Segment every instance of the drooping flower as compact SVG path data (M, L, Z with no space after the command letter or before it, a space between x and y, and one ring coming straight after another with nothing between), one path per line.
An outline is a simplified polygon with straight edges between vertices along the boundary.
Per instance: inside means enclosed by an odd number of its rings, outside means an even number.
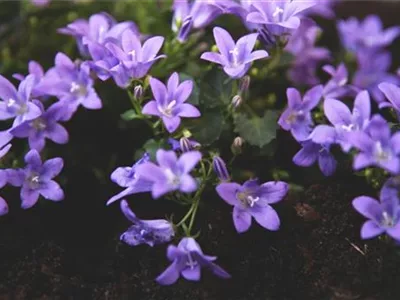
M400 171L400 160L398 156L400 153L400 131L391 136L390 128L386 120L379 115L374 115L369 124L364 131L358 131L351 133L351 137L349 139L352 143L360 152L355 158L353 163L353 167L356 171L369 166L376 166L384 169L393 174L398 174Z
M22 201L21 206L24 210L30 208L36 204L39 198L40 194L46 199L54 201L59 201L64 199L64 193L59 184L52 179L60 173L63 167L63 162L62 158L56 158L50 159L42 163L39 153L35 150L30 150L25 156L26 167L23 169L7 169L6 172L8 181L12 186L21 187L21 199Z
M156 278L156 280L159 284L166 285L170 285L176 282L181 274L186 280L195 281L199 281L201 276L201 268L206 268L219 277L224 278L230 278L230 275L224 270L213 262L217 259L217 257L205 255L197 242L192 237L185 237L180 242L177 247L173 245L169 245L167 251L167 257L172 263L165 271Z
M256 179L246 181L243 185L236 183L221 183L215 188L220 197L233 207L233 220L236 230L240 233L247 231L250 228L253 216L256 222L266 229L274 231L279 229L280 225L280 220L276 211L269 205L281 201L288 191L288 184L280 181L274 182L267 182L260 185Z
M339 99L343 97L355 95L359 90L355 87L348 84L348 71L344 63L342 63L336 68L330 65L323 66L323 70L331 76L331 78L324 86L323 93L323 97L326 99L332 98L335 99Z
M149 162L136 166L136 172L139 177L152 182L152 197L156 199L169 192L178 190L184 193L191 193L195 191L198 185L196 180L189 174L201 159L201 153L197 151L192 151L184 153L178 158L174 151L167 151L160 149L156 152L157 165L151 162Z
M399 199L395 197L388 198L380 202L368 196L361 196L354 199L352 203L354 208L361 214L368 219L363 225L361 229L361 239L369 239L385 233L394 239L400 242L400 208Z
M242 37L235 43L230 34L224 29L216 26L213 30L215 41L220 53L210 52L206 52L201 55L201 59L222 65L226 74L233 78L242 78L250 68L252 61L268 57L268 53L264 50L257 50L252 52L256 42L258 35L257 33L250 34Z
M59 98L60 102L58 105L64 106L64 113L60 120L61 121L68 121L76 111L80 105L88 109L100 109L102 105L101 101L93 87L94 82L90 75L90 70L88 66L84 64L75 64L69 57L62 53L58 53L55 58L55 66L48 71L42 81L37 87L38 90L44 94L55 96Z
M34 119L40 116L41 112L39 108L31 100L31 95L32 89L34 85L35 79L33 75L29 75L20 83L17 91L10 81L9 81L4 77L0 75L0 99L3 101L0 101L0 120L5 120L14 118L13 127L18 125L25 121Z
M226 165L224 161L221 157L218 156L214 156L213 159L212 166L213 164L213 169L219 180L224 181L229 181L230 179L230 175L227 169Z
M126 200L122 200L120 203L121 210L127 219L133 223L120 237L120 240L131 246L136 246L142 244L146 244L152 247L159 244L170 242L174 235L174 231L173 226L169 221L163 219L147 220L142 220L136 217L132 210L130 209Z
M397 115L397 117L400 121L400 88L396 85L389 82L384 82L377 85L380 90L385 96L389 102L381 102L379 105L380 108L390 107L393 108Z
M306 140L311 132L313 124L311 113L311 110L317 106L321 98L323 89L321 84L307 91L302 100L300 92L294 88L288 88L287 90L288 106L279 119L278 123L283 129L287 131L291 131L292 134L297 141L302 141Z
M191 80L187 80L179 84L179 78L178 73L174 72L169 78L166 87L162 82L155 78L150 78L150 86L155 99L148 102L143 108L142 113L149 115L157 116L161 118L168 132L173 133L179 126L181 121L181 117L190 118L200 117L200 113L198 109L191 104L185 103L192 92L193 88L193 83Z
M311 140L308 140L302 143L302 149L293 157L293 161L296 165L304 167L308 167L312 165L317 161L320 169L322 173L326 176L331 176L336 170L337 162L333 156L330 151L331 144L328 143L324 144L320 144L316 143Z
M109 205L120 199L132 194L138 193L147 192L151 191L152 187L152 182L147 180L143 178L137 174L137 166L141 165L150 161L150 155L146 152L138 161L134 163L132 167L118 167L111 175L111 180L117 184L121 187L125 188L123 191L112 197L107 201L107 205Z
M46 142L46 138L49 139L58 144L63 144L67 143L69 138L67 130L60 124L58 122L62 117L64 113L64 108L56 103L52 105L45 111L43 104L37 100L32 101L41 109L42 113L40 117L30 121L26 121L10 130L10 133L14 136L20 138L28 138L30 148L40 152L44 147Z

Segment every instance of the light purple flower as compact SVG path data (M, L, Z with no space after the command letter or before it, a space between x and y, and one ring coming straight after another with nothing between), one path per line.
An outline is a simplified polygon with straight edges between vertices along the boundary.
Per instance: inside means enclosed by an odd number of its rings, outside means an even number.
M394 109L397 115L398 120L400 120L400 87L389 82L384 82L377 85L380 90L385 96L389 102L383 102L379 103L379 108L381 108L390 107Z
M147 220L142 220L136 217L132 210L130 209L126 200L122 200L120 203L121 210L127 219L133 223L120 237L120 240L131 246L135 246L143 244L146 244L152 247L159 244L170 242L174 235L174 231L173 226L169 221L163 219Z
M243 185L236 183L221 183L215 188L220 197L229 204L233 206L233 221L237 232L241 233L247 231L251 225L253 216L259 225L269 230L275 231L279 229L280 225L280 220L278 215L274 209L269 205L282 200L288 191L288 184L280 181L274 182L267 182L260 185L257 179L247 180Z
M24 210L30 208L36 204L41 194L46 199L54 201L59 201L64 199L64 193L59 184L52 180L55 177L60 173L63 167L63 162L62 158L56 158L50 159L42 163L39 153L35 150L30 150L25 156L26 167L23 169L6 169L8 181L12 186L21 187L21 198L22 202L21 206Z
M118 167L111 175L111 180L117 184L121 187L125 188L124 190L111 198L107 202L107 206L122 198L132 194L138 193L147 192L151 191L153 183L138 176L137 171L137 166L141 165L150 161L150 155L146 152L138 161L134 163L132 167Z
M160 149L156 152L157 165L151 162L144 163L136 167L136 172L138 176L153 183L152 188L152 197L156 199L169 192L178 190L184 193L192 193L197 189L198 185L196 180L189 174L201 159L201 153L197 151L192 151L184 153L178 158L174 151L167 151Z
M326 99L330 98L339 99L343 97L350 96L355 96L359 89L353 86L348 84L349 74L348 76L348 71L344 63L342 63L335 69L332 65L327 65L323 66L323 70L331 76L331 78L324 86L323 93L323 97Z
M43 68L38 62L34 61L30 61L28 65L28 69L29 73L28 75L33 75L35 79L33 85L32 92L32 97L37 97L42 96L41 93L36 92L36 87L41 81L44 76L44 72ZM13 74L13 77L20 81L22 81L27 77L21 74Z
M288 106L279 119L278 123L283 129L287 131L291 131L292 134L297 141L302 141L306 140L311 132L313 124L311 113L311 110L317 106L321 98L323 89L321 84L307 91L302 100L301 95L297 89L293 88L288 88L287 90Z
M25 121L34 119L40 116L41 112L39 108L31 100L32 89L34 85L35 79L33 75L29 75L20 83L17 91L10 81L9 81L4 77L0 75L0 99L3 101L0 101L0 120L5 120L14 118L13 127L18 125Z
M387 180L386 181L382 187L380 194L380 198L382 202L386 200L389 200L395 198L400 199L399 197L400 187L400 176L393 176L395 177L391 177Z
M353 163L353 167L355 170L359 170L369 166L377 166L382 168L393 174L398 174L400 171L400 160L398 156L400 153L400 132L395 133L392 137L388 123L379 115L374 115L371 120L365 131L358 131L351 133L351 137L349 139L360 152L355 158Z
M220 53L210 52L206 52L201 55L201 59L222 65L226 74L233 78L239 78L244 76L250 68L252 61L268 57L268 53L264 50L257 50L253 52L252 51L255 45L258 35L255 33L244 36L235 43L230 34L224 29L216 26L213 30L215 41Z
M179 84L179 78L178 73L174 72L169 78L166 87L162 82L155 78L150 78L150 86L155 100L150 101L143 107L142 114L157 116L161 118L168 132L172 133L179 127L182 117L187 118L193 118L201 116L199 110L191 104L185 103L192 92L193 88L193 81L187 80Z
M37 100L32 101L40 108L42 112L41 116L33 120L24 122L10 130L10 133L14 136L20 138L28 138L30 148L40 152L44 147L46 138L49 139L58 144L66 144L69 138L68 133L64 127L57 122L62 118L64 111L64 107L56 103L52 105L45 111L43 104Z
M308 167L314 164L318 159L318 164L321 171L325 176L331 176L336 170L337 162L333 156L330 152L331 143L322 144L318 144L310 140L308 140L302 143L302 148L293 158L293 162L297 165L303 167Z
M181 274L186 280L195 281L199 281L201 276L201 268L206 268L219 277L224 278L230 278L230 275L224 270L213 262L217 259L217 257L205 255L202 251L198 243L192 237L185 237L180 242L177 247L173 245L169 245L167 251L167 257L172 263L165 271L156 278L157 282L162 285L170 285L176 282Z
M361 239L369 239L385 233L394 239L400 242L400 205L397 197L389 198L383 200L382 198L380 202L368 196L361 196L354 199L352 203L354 208L361 214L368 219L363 225L361 229Z

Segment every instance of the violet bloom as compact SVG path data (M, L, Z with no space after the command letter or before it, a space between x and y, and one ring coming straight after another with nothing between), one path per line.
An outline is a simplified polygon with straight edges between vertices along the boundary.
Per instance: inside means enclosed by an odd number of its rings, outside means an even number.
M349 139L360 152L355 158L353 163L353 167L356 171L369 166L376 166L384 169L393 174L398 174L400 171L400 160L398 156L400 153L400 131L391 136L389 124L379 115L375 115L371 120L365 131L359 131L352 133Z
M30 150L25 156L26 167L23 169L6 169L8 181L12 186L21 187L21 198L22 202L21 206L24 210L30 208L36 204L39 198L40 194L46 199L54 201L59 201L64 199L64 193L59 184L52 179L60 173L63 167L63 162L62 158L56 158L50 159L42 163L39 153L35 150Z
M279 119L278 123L283 129L287 131L291 131L292 134L297 141L302 141L306 140L311 132L313 124L311 113L311 110L317 106L321 98L323 89L321 84L307 91L302 100L300 92L294 88L288 88L287 90L288 106Z
M382 108L389 107L393 108L396 113L398 120L400 120L400 87L397 86L389 82L384 82L377 85L380 90L385 96L389 102L382 102L379 104L379 108Z
M399 197L400 187L400 176L394 176L396 177L392 177L387 180L386 181L382 187L380 194L380 198L382 202L395 198L400 199Z
M192 92L193 88L193 81L189 80L179 83L179 78L178 73L174 72L169 78L166 87L162 82L155 78L150 78L150 86L155 100L150 101L143 107L142 114L157 116L161 118L168 132L173 133L179 126L181 121L181 117L188 118L193 118L201 116L199 110L191 104L185 103Z
M233 78L242 78L250 68L252 61L268 57L268 53L264 50L260 50L252 51L255 45L258 35L257 33L247 35L242 37L235 43L230 34L224 29L216 26L213 30L215 41L220 53L210 52L206 52L201 55L201 59L222 65L226 74Z
M324 109L325 115L333 126L323 125L317 126L311 135L314 142L320 143L331 142L332 134L335 134L335 142L340 144L344 152L348 152L352 148L351 133L357 131L364 131L367 127L370 121L371 111L370 97L367 91L362 91L357 96L354 102L354 107L352 113L344 103L339 100L331 99L324 100Z
M253 216L259 225L269 230L274 231L278 230L280 226L280 220L278 215L274 209L269 205L282 200L288 191L288 184L280 181L274 182L267 182L260 185L257 179L247 180L243 185L236 183L221 183L215 188L220 197L229 204L233 206L233 221L237 232L241 233L247 231L251 225Z
M178 159L176 153L173 151L167 151L160 149L156 152L157 165L151 162L144 163L136 167L136 172L138 176L153 183L152 188L152 197L156 199L169 192L178 190L184 193L192 193L197 189L198 185L196 180L189 174L201 159L201 153L197 151L192 151L184 153Z
M331 78L324 86L323 93L323 97L326 99L331 98L338 99L342 97L351 96L355 95L359 90L355 87L348 84L349 74L348 76L348 71L344 63L342 63L335 69L332 65L327 65L323 66L323 70L331 76Z
M322 61L330 60L330 51L325 48L315 46L318 36L321 32L321 29L310 19L302 19L299 28L294 32L285 48L285 50L292 54L295 58L293 64L289 70L289 76L291 80L297 84L303 84L312 86L318 84L320 81L316 73L318 67Z
M28 75L33 75L35 79L33 84L32 93L32 97L38 97L43 95L37 91L36 87L41 81L44 76L44 72L43 68L38 62L34 61L30 61L28 65L28 69L29 73ZM27 77L21 74L13 74L13 77L20 81L22 81Z
M361 214L368 219L363 225L361 229L361 239L369 239L385 233L397 241L400 241L400 206L398 198L396 197L386 199L380 202L368 196L361 196L354 199L352 203L354 208Z
M102 105L101 101L93 87L94 82L90 75L90 71L87 65L81 64L75 64L69 57L62 53L58 53L55 58L55 66L47 72L44 78L37 88L42 93L58 97L60 101L59 105L64 105L64 115L59 119L62 121L68 121L76 111L80 105L88 109L100 109Z
M362 22L353 17L345 21L338 21L337 25L342 42L346 49L355 53L367 49L373 51L390 45L394 39L398 37L400 33L400 26L392 27L385 30L379 17L375 15L371 15L366 17Z
M173 226L169 221L163 219L147 220L142 220L136 217L132 210L130 209L126 200L122 200L120 203L121 210L127 219L133 223L120 237L120 240L131 246L135 246L143 244L146 244L152 247L159 244L170 242L174 235L174 231Z
M118 167L111 175L111 180L117 184L121 187L125 188L124 190L111 198L107 202L107 206L122 198L132 194L138 193L147 192L151 191L152 187L152 182L144 179L137 174L137 166L141 165L150 161L150 155L146 152L138 161L134 163L132 167Z
M10 81L9 81L4 77L0 75L0 99L3 101L0 101L0 120L5 120L15 118L13 123L13 127L18 125L25 121L34 119L40 116L41 112L39 108L31 100L31 95L32 89L34 85L35 79L33 75L29 75L20 83L17 91Z
M40 152L44 147L46 138L49 139L58 144L66 144L69 138L68 133L64 127L57 122L62 118L65 109L57 103L52 105L45 111L43 104L37 100L32 101L41 109L42 113L40 117L30 121L26 121L10 130L10 133L14 136L20 138L28 138L30 148Z
M162 285L170 285L176 282L181 274L186 280L195 281L199 281L201 276L201 268L206 268L219 277L227 279L231 277L227 272L213 262L218 257L205 255L197 242L192 237L184 237L179 243L177 247L173 245L169 245L167 251L167 257L172 263L165 271L156 278L157 282Z
M320 169L322 173L326 176L331 176L336 170L337 162L333 156L330 151L331 144L328 143L324 144L318 144L310 140L308 140L302 143L302 148L293 158L293 162L297 165L303 167L308 167L312 165L317 161Z

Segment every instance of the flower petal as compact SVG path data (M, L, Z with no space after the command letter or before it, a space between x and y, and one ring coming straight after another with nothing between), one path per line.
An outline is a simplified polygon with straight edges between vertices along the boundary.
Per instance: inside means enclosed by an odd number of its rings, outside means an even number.
M242 233L246 231L250 228L251 224L251 217L250 213L246 211L241 209L237 206L234 206L233 211L233 219L234 225L238 233Z
M180 178L180 188L179 186L180 191L184 192L185 193L191 193L197 190L198 185L197 182L192 176L188 175L182 175Z
M324 103L324 111L326 116L331 123L336 126L347 125L351 124L351 113L348 107L342 102L338 100L332 99L326 99Z
M220 27L214 27L213 32L214 37L216 42L216 44L220 52L224 57L228 58L230 55L230 51L235 48L235 43L230 34L224 29Z
M280 201L284 198L287 193L289 189L289 185L287 183L280 181L275 181L273 182L267 182L261 185L261 194L259 195L261 199L260 200L266 201L267 204L275 203Z
M189 267L184 269L181 273L183 277L187 280L194 281L199 281L201 276L201 270L200 265L197 265L192 268Z
M52 180L50 180L50 181L46 183L45 187L40 189L40 194L46 199L54 201L60 201L64 199L64 193L62 189L58 183Z
M374 221L368 220L363 225L361 229L361 238L364 239L369 239L377 236L383 233L385 230L377 225Z
M198 164L201 159L202 155L199 151L190 151L182 154L179 158L177 164L182 173L188 173Z
M27 187L23 186L20 193L22 202L21 204L21 208L24 209L28 209L34 206L37 202L39 197L39 193L37 190L33 190Z
M268 205L264 207L257 207L257 209L251 211L252 216L253 216L258 224L265 228L269 230L274 231L278 230L280 226L280 220L278 215L274 209L270 206Z
M381 207L378 201L373 198L366 196L360 196L355 198L352 202L354 209L364 216L369 219L375 220L377 215L381 215L381 211L382 211Z
M237 198L236 197L236 193L241 189L241 185L240 185L236 183L219 183L221 184L217 185L216 190L219 196L225 201L232 206L240 204Z

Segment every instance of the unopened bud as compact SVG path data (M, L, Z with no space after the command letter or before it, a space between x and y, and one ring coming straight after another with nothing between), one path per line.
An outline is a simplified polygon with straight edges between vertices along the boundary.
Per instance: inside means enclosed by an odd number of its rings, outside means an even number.
M179 142L180 146L180 148L183 153L191 151L193 148L191 143L189 139L185 137L182 137Z
M225 163L221 157L217 156L216 155L213 159L213 167L214 171L219 179L222 181L228 181L230 180L230 176Z
M249 90L250 82L250 77L251 76L247 75L242 78L241 78L239 86L240 93L245 93Z
M239 107L242 103L242 101L243 101L241 96L239 95L235 95L232 99L231 105L232 103L232 105L235 109Z
M137 85L136 87L135 85L134 91L134 95L135 99L140 99L143 95L143 87L141 85Z
M242 152L243 142L244 144L244 139L241 137L236 137L233 142L231 146L231 150L234 154L238 154Z
M265 48L269 49L275 46L276 44L276 39L272 33L264 26L263 26L258 29L259 36L258 34L258 37L259 39L263 44Z
M186 41L188 38L188 37L193 25L193 20L191 16L187 16L184 20L180 28L178 33L177 40L182 43Z

